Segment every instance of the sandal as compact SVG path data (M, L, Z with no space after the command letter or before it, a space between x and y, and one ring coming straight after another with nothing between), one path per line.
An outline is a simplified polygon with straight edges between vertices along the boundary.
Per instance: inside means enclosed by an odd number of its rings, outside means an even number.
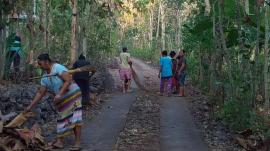
M82 148L78 146L73 146L68 150L71 151L80 151Z

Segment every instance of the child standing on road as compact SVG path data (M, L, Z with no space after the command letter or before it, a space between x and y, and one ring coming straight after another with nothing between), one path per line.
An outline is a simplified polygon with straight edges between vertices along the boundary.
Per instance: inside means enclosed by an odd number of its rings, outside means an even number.
M173 66L171 58L168 56L167 51L162 51L162 57L160 59L160 65L159 78L161 78L160 85L160 95L163 95L165 86L166 86L166 92L169 97L171 95L172 81L172 77L173 75L172 70L172 66Z
M170 54L170 55L172 62L172 75L173 73L172 78L172 91L173 93L177 91L178 82L177 81L178 78L177 77L176 71L177 67L176 53L175 51L171 51Z

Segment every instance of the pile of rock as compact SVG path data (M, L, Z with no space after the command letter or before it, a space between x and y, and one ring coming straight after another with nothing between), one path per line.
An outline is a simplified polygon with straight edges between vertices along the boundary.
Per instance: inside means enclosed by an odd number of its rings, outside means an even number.
M97 68L97 72L90 78L90 89L91 93L95 93L100 94L102 92L107 91L111 91L113 87L113 80L109 72L108 73L107 65L110 64L110 59L106 60L107 61L96 59L92 59L96 61L94 61L90 63Z
M8 115L11 113L15 113L15 115L17 115L23 111L31 102L39 86L38 84L34 83L20 83L22 84L17 84L1 85L0 88L0 109L3 115ZM39 102L35 108L32 110L36 113L34 117L29 118L25 124L23 125L26 127L30 127L36 123L40 124L44 130L44 135L47 136L52 133L48 130L48 129L50 125L49 122L55 122L56 120L57 114L52 101L53 97L50 93L47 93L43 100Z

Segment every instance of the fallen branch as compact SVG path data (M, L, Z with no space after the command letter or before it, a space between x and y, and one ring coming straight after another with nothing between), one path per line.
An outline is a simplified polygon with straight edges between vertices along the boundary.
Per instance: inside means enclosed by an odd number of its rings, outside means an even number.
M19 128L29 117L33 117L35 115L31 112L26 112L28 113L21 113L17 116L9 123L5 126L3 126L4 121L0 121L0 150L3 151L25 150L38 150L42 151L43 150L47 150L47 145L44 138L41 134L41 129L39 125L38 124L34 124L31 129L24 128L24 129Z

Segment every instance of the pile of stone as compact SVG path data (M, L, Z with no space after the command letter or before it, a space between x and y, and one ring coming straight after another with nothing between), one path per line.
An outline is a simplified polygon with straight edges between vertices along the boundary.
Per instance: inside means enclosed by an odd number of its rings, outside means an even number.
M94 93L99 94L105 91L108 92L110 92L113 88L113 80L109 72L108 71L107 65L110 64L110 60L112 59L107 59L106 61L98 59L92 59L96 61L92 61L91 64L97 68L97 72L90 78L90 89L91 93Z
M32 83L27 83L23 84L17 84L1 85L0 88L0 109L1 111L4 115L13 112L17 114L21 113L31 102L31 101L35 94L39 86L38 84ZM56 114L55 109L53 106L52 101L53 97L51 94L47 93L43 100L39 102L37 106L33 109L35 113L39 113L31 120L34 121L39 121L41 125L42 124L55 118ZM34 124L30 122L31 126L32 125Z

